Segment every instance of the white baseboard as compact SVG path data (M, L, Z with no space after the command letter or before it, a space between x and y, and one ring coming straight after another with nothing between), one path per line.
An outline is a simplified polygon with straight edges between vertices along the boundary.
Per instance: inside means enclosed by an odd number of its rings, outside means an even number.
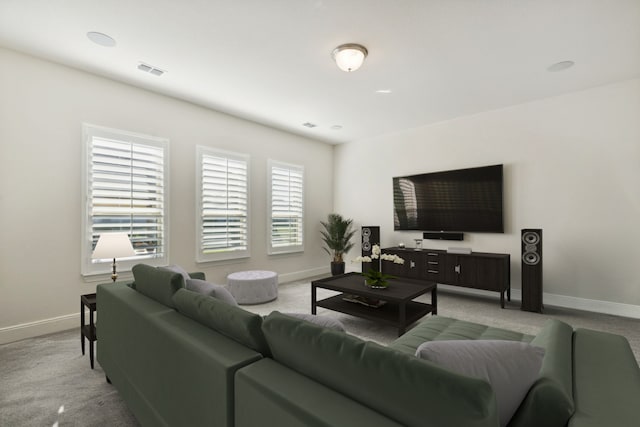
M543 301L545 306L550 306L574 309L586 311L613 315L631 318L640 319L640 306L636 305L605 301L588 299L547 293L543 293ZM499 296L496 292L485 291L440 284L438 284L438 288L449 292L476 295L488 296L492 295ZM518 289L511 289L511 301L521 301L521 291Z
M37 321L0 328L0 344L12 342L34 337L76 328L79 330L80 322L80 312L75 313Z
M20 340L76 328L80 327L80 312L74 313L42 320L0 328L0 345ZM283 283L295 281L330 273L330 265L327 266L283 274L279 275L279 283Z
M279 283L286 283L306 279L311 277L318 276L330 273L330 266L328 265L324 267L319 267L311 269L294 272L282 274L279 275L278 278Z

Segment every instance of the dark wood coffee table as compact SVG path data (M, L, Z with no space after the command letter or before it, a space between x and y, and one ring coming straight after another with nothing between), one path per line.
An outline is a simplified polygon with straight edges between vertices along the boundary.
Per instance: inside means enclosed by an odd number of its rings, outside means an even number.
M367 319L376 322L388 324L398 328L399 336L405 333L407 327L429 313L437 315L437 284L434 282L404 278L398 279L390 279L388 289L375 289L365 286L364 277L359 273L348 273L343 275L326 278L311 282L311 313L316 315L316 308L320 307ZM378 307L373 307L354 302L344 301L354 296L367 298L369 302L378 300L386 302ZM317 288L322 288L340 292L341 294L317 301ZM431 291L431 304L421 303L412 300Z

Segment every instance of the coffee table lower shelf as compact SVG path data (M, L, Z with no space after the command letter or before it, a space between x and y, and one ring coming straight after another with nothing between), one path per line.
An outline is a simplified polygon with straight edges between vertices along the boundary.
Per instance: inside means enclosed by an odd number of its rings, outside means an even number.
M414 323L426 315L434 311L434 307L430 304L412 301L405 303L405 310L404 319L402 319L401 308L400 304L388 301L383 305L379 307L370 307L360 304L343 300L346 294L339 294L316 302L316 306L351 315L373 321L390 325L399 328L399 335L402 335L408 326Z

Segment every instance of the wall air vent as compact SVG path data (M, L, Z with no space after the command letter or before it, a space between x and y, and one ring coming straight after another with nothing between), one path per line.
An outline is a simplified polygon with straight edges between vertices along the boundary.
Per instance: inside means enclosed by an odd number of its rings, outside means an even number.
M140 62L137 68L142 71L145 72L152 74L156 76L162 76L166 71L156 68L147 64Z

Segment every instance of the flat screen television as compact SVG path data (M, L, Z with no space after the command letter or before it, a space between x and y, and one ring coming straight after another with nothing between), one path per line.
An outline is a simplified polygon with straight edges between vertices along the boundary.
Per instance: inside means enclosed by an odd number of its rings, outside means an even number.
M394 214L394 230L402 230L480 232L504 233L503 216L503 164L482 167L438 172L393 178Z

